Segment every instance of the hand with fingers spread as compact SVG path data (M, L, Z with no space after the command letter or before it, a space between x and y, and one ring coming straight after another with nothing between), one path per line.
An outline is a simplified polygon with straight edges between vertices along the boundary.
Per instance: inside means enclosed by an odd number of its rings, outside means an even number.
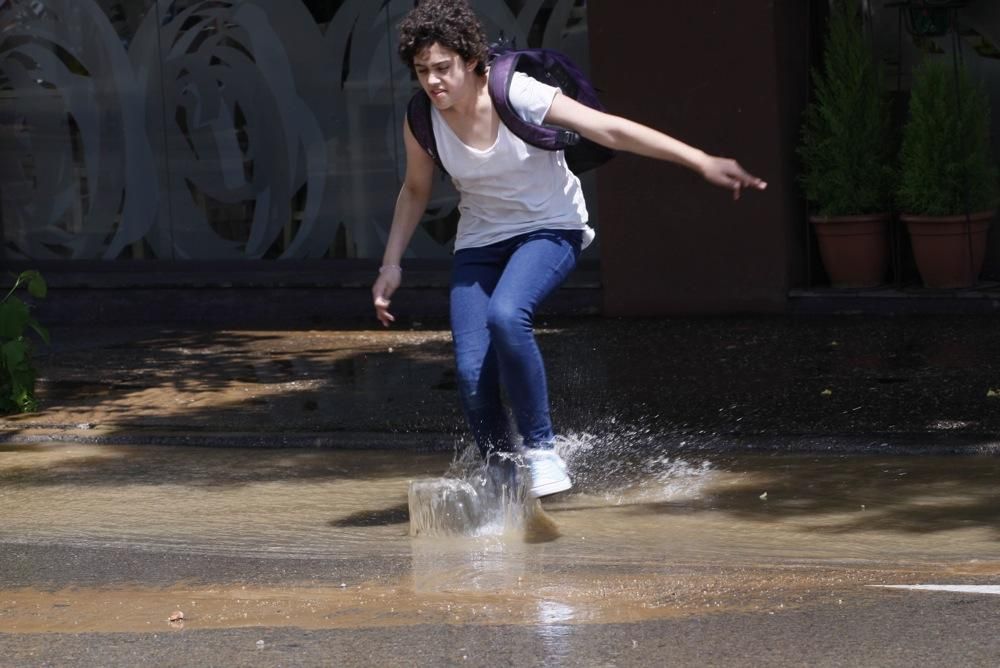
M372 288L373 302L377 319L386 327L396 320L388 310L391 303L390 298L401 284L401 269L399 265L392 264L382 266L379 270L379 275Z

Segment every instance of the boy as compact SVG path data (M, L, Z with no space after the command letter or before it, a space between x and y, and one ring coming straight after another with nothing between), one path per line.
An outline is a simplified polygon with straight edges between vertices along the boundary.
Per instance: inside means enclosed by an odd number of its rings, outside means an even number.
M465 417L484 459L511 449L511 436L500 390L505 388L522 442L517 448L529 470L529 495L540 498L572 487L564 461L556 454L543 362L533 334L533 317L537 306L563 282L596 234L587 224L588 214L579 180L567 167L564 154L535 148L513 135L500 121L488 93L487 43L481 24L465 0L424 0L400 22L400 57L413 68L432 104L431 115L439 156L461 197L450 297L450 311L460 397ZM559 90L517 72L512 80L508 99L523 119L565 127L609 148L677 163L700 173L708 182L730 189L737 200L744 188L763 190L767 185L734 161L709 155L659 132L623 118L591 109L561 94ZM419 145L407 124L403 125L407 164L378 278L372 288L376 316L385 327L395 320L389 311L390 299L401 283L401 258L429 200L435 162Z

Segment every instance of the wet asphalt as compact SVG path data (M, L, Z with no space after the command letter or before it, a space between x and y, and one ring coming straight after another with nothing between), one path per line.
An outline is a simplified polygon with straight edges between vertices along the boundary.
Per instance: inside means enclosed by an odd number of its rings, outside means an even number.
M45 636L29 639L0 637L6 665L83 665L318 666L624 666L993 666L1000 649L995 633L996 605L988 600L945 594L932 606L900 596L834 608L783 611L772 615L723 614L710 617L600 626L558 625L531 627L489 626L419 626L385 629L307 631L292 629L239 629L131 634L92 634Z
M74 632L70 622L45 624L85 598L144 596L165 606L174 590L203 597L243 585L273 600L278 594L406 581L414 567L413 556L387 553L245 555L62 538L35 542L5 533L0 523L0 666L136 665L359 666L429 665L600 666L810 665L825 666L995 665L999 654L1000 597L981 594L884 590L867 586L884 582L998 584L1000 562L969 553L963 569L933 557L883 567L836 553L785 565L772 562L728 564L725 555L703 562L662 560L640 565L610 555L600 568L553 564L551 576L583 581L605 572L648 579L666 601L657 613L620 622L563 618L544 608L533 618L492 608L490 618L409 617L341 610L315 625L233 622L200 629L196 616L183 628L169 626L162 606L149 613L145 632L107 620L91 620L98 631ZM1000 320L992 316L804 316L629 320L586 318L538 322L539 339L548 365L554 418L560 431L620 442L665 444L674 455L783 453L848 454L864 457L996 454L1000 438ZM7 451L72 444L207 447L244 448L387 449L417 453L449 453L464 442L447 332L437 323L409 323L401 329L198 330L155 327L56 328L51 346L38 350L40 413L4 419L0 436ZM695 593L671 611L670 597L702 580L755 589L752 601L699 612ZM111 476L128 476L130 469L95 467L59 484L114 494ZM1000 513L981 506L974 522L979 530L1000 528ZM41 495L64 474L57 469L36 485ZM162 469L166 483L182 474L184 463ZM949 517L949 530L964 531L961 509ZM163 513L171 514L171 488L163 493ZM394 527L404 518L392 515L377 520ZM250 465L232 474L254 480ZM211 481L184 478L188 484L211 485ZM31 633L15 630L37 622Z
M546 360L554 422L563 433L649 432L671 438L678 448L734 450L747 448L921 452L992 450L1000 430L1000 322L997 316L803 316L627 320L584 318L537 322L538 338ZM440 323L410 323L399 329L227 330L176 330L154 327L57 328L51 346L39 350L41 413L4 419L1 436L9 441L69 441L250 446L304 446L450 449L464 430L457 399L449 335Z

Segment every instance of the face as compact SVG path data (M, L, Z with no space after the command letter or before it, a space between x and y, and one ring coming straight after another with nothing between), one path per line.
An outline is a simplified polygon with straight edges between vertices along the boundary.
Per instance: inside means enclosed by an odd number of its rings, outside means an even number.
M467 62L458 54L450 49L434 43L414 57L414 68L421 85L435 106L441 110L451 107L455 101L471 90L475 80L474 71L476 62Z

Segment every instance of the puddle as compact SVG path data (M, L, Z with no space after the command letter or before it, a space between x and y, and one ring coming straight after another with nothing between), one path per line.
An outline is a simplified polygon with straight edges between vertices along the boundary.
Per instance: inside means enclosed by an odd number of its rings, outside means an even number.
M605 559L613 546L616 560L687 559L732 562L767 559L793 562L800 560L944 561L969 558L1000 559L1000 492L994 483L1000 476L1000 457L883 457L783 455L673 456L652 442L639 450L612 444L604 450L598 438L582 435L558 443L577 486L569 493L547 498L543 504L563 535L550 549L582 558ZM0 536L24 542L140 546L206 553L293 556L408 555L412 539L409 535L408 489L411 481L449 475L468 480L478 467L455 462L451 454L302 450L245 450L168 447L68 446L6 446L0 447L0 503L4 507ZM493 531L479 531L478 536L503 536L503 522Z
M243 450L72 445L68 446L0 447L0 501L5 509L0 536L24 542L128 547L204 554L293 557L339 556L354 553L406 554L406 486L411 478L439 473L447 464L447 456L382 452L330 452L311 450Z
M544 500L544 513L558 533L534 541L523 522L476 523L475 535L411 535L408 489L412 480L439 478L449 470L461 489L473 467L446 454L299 450L222 450L170 447L62 446L0 446L0 543L23 545L126 549L177 555L329 560L333 574L337 560L403 559L410 569L341 586L334 576L282 587L189 584L156 589L137 584L66 591L4 590L0 619L20 630L95 629L141 630L145 625L162 626L175 607L185 611L187 627L292 624L307 627L390 625L397 623L550 623L631 621L707 609L752 610L862 584L876 584L930 570L981 578L1000 577L999 458L986 457L890 457L758 455L671 455L669 446L650 437L638 447L581 434L558 443L577 484L572 492Z

